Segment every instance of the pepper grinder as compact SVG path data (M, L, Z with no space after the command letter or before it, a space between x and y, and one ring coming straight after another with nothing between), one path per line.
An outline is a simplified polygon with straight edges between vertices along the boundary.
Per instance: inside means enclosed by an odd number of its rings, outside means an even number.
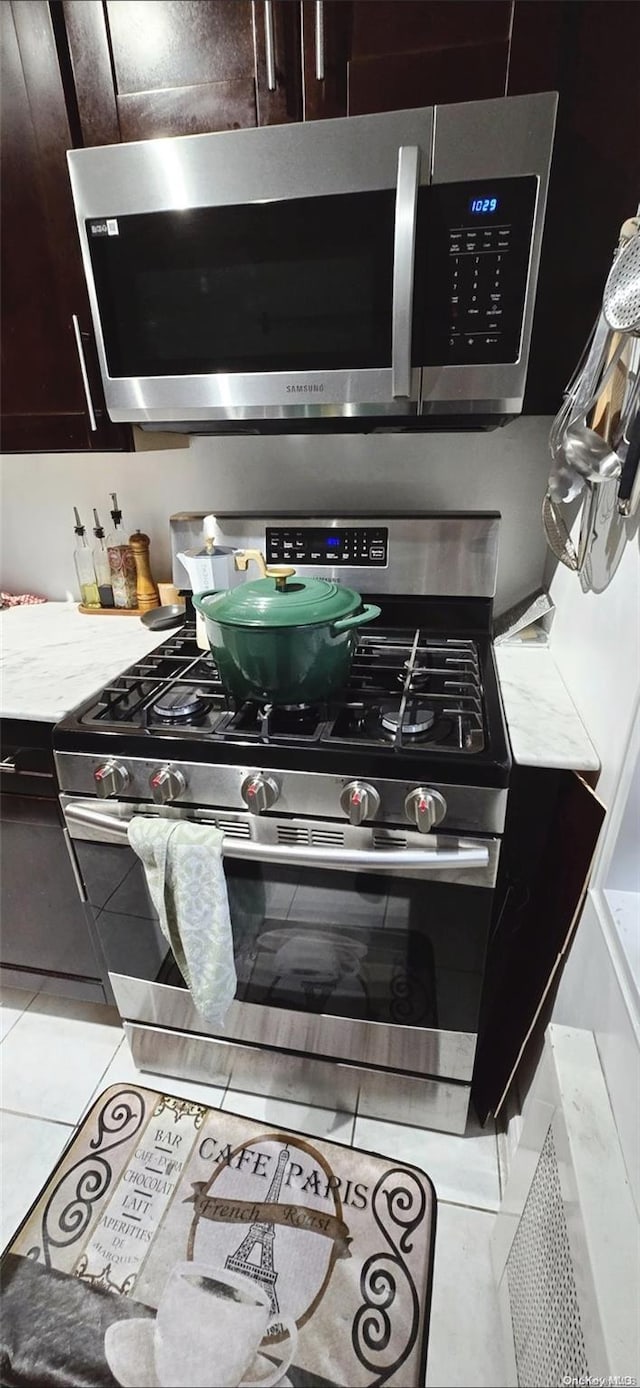
M151 573L149 556L150 538L138 529L129 539L129 544L133 552L136 567L137 589L137 605L139 610L143 612L156 608L160 605L159 592Z

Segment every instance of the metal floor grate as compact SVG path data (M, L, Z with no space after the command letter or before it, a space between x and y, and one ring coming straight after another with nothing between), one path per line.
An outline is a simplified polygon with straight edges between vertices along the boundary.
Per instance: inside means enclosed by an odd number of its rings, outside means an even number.
M550 1126L506 1265L518 1380L522 1388L554 1388L572 1379L579 1381L589 1373L555 1147Z

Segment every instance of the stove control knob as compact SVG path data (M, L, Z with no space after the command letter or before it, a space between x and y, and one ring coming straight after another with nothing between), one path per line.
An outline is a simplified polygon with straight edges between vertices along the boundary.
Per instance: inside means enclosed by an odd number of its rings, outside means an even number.
M366 782L352 781L345 786L340 797L341 807L352 825L357 826L361 824L366 820L375 818L380 807L380 797L376 789Z
M97 793L100 798L107 798L126 791L130 779L129 773L125 767L113 759L109 759L107 762L97 768L94 773L94 779Z
M267 775L255 773L248 776L241 785L241 795L250 812L256 814L261 814L272 808L279 798L280 786L275 779Z
M161 805L168 803L179 798L184 792L186 788L186 781L182 771L168 764L155 768L149 780L149 784L154 802Z
M421 833L428 833L444 819L447 809L446 802L442 795L437 791L422 787L417 787L408 794L404 803L405 812L409 820L413 822Z

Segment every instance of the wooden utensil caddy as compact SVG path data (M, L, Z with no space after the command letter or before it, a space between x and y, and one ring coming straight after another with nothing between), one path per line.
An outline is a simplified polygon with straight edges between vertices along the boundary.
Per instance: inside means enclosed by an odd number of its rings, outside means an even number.
M99 616L118 616L141 617L145 609L138 607L134 608L98 607L87 606L82 603L78 605L78 611L84 615ZM160 604L154 604L155 607Z

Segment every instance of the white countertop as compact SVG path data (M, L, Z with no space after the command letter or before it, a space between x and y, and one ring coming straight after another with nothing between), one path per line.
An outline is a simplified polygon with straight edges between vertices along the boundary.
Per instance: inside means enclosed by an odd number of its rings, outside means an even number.
M50 602L40 605L11 608L0 612L0 716L55 722L167 638L168 632L150 632L137 617L89 616L79 613L75 603ZM501 687L514 758L519 764L597 772L601 764L547 647L502 644L495 647Z
M500 684L514 759L521 765L573 769L579 771L600 771L600 760L561 677L550 650L546 645L496 644L495 652Z
M10 608L0 611L0 716L54 722L102 687L131 664L154 648L171 633L166 631L149 631L137 616L90 616L79 613L75 602L48 602L44 604Z

